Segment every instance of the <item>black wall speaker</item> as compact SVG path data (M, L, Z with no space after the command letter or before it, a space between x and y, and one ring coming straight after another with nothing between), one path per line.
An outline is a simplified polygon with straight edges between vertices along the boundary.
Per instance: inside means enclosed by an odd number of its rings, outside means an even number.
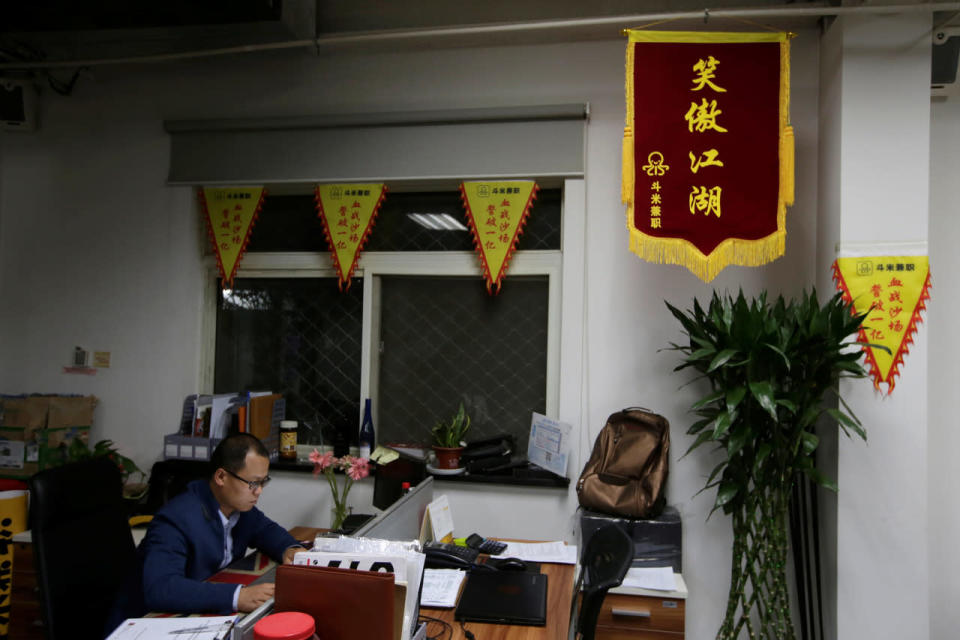
M950 28L940 29L934 32L933 37L931 64L931 85L947 85L955 83L957 79L958 63L960 59L960 28Z
M36 127L36 90L30 80L20 79L0 78L0 129L8 131L33 131Z

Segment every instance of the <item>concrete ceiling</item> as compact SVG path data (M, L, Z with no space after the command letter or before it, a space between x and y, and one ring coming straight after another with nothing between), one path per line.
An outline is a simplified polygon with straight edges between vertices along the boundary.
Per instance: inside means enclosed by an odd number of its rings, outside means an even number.
M320 37L321 46L415 48L620 38L620 28L637 25L612 19L601 24L556 25L517 32L477 29L469 32L443 33L446 28L637 16L653 13L704 12L702 0L550 0L486 0L482 2L451 2L447 0L184 0L20 0L0 17L0 63L67 61L135 57L306 40ZM719 0L709 9L748 8L771 9L822 6L826 3L788 2L781 0ZM816 21L813 17L785 19L773 17L757 21L780 29ZM670 28L703 28L703 19L675 22ZM358 41L357 35L372 32L393 36ZM716 28L737 28L736 21L715 19Z

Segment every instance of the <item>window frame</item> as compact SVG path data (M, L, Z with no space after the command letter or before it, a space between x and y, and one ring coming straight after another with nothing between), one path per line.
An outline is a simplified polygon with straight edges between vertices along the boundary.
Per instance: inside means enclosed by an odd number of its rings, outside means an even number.
M561 249L517 251L512 255L503 286L508 287L510 276L539 275L548 277L548 313L546 414L567 421L582 419L581 387L583 346L584 254L586 239L586 208L584 180L578 178L563 180L561 211ZM360 395L357 423L362 418L363 398L377 396L378 352L373 347L379 335L379 301L380 277L394 275L471 276L482 279L482 271L476 251L403 252L363 252L353 278L364 279ZM245 254L236 274L236 278L336 278L328 252L264 252ZM209 394L214 387L218 273L215 256L209 255L204 259L207 273L204 279L199 360L199 387ZM563 373L561 369L561 354L566 355ZM571 452L576 450L575 442L571 442ZM375 425L380 417L374 415Z

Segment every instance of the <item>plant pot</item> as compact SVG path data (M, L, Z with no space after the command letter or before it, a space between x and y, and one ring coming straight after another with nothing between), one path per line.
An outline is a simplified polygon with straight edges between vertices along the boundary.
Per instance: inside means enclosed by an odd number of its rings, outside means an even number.
M456 469L460 468L460 457L465 447L446 447L432 446L437 457L437 469Z

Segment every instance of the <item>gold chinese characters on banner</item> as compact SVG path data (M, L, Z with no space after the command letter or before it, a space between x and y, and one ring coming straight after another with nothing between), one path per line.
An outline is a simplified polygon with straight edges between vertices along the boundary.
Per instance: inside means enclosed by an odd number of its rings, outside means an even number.
M239 264L245 250L255 221L262 207L266 190L261 187L247 187L215 188L205 187L200 190L199 197L207 224L209 236L214 249L221 278L222 289L231 288Z
M626 204L630 250L646 261L682 265L707 282L729 265L760 266L784 254L786 207L793 203L793 133L789 123L789 34L780 32L742 33L629 30L626 54L626 116L622 154L622 200Z
M879 390L881 381L888 384L887 393L893 392L897 376L911 345L929 296L930 276L927 256L870 256L866 257L840 257L833 264L833 277L845 300L853 303L856 314L868 313L860 331L859 342L865 343L864 350L875 388ZM869 344L886 346L889 352Z
M376 216L385 196L387 189L383 183L377 184L329 184L317 185L315 189L315 198L318 215L321 219L334 266L338 276L338 286L341 291L348 290L359 258L359 254L367 240L374 224Z
M475 248L480 258L488 293L494 293L493 288L499 293L501 283L533 202L537 196L538 187L534 181L512 181L508 182L463 182L460 187L461 195L474 239Z

